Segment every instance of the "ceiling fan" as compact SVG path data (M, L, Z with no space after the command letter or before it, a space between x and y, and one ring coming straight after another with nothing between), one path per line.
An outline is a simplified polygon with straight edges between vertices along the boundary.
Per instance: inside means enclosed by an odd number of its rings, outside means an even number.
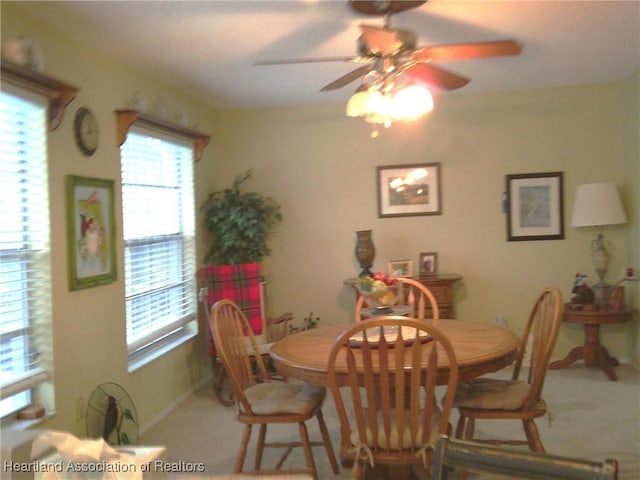
M464 86L471 80L435 65L433 62L517 55L521 52L520 46L513 40L429 46L421 47L417 45L415 33L409 30L390 27L390 19L393 14L423 5L428 0L349 0L350 7L357 12L377 16L386 15L384 27L360 24L361 34L358 39L358 56L258 61L254 65L274 65L325 62L344 62L364 64L321 88L323 92L341 88L362 77L365 88L367 82L379 82L383 79L397 79L402 73L412 81L421 82L445 90L454 90Z

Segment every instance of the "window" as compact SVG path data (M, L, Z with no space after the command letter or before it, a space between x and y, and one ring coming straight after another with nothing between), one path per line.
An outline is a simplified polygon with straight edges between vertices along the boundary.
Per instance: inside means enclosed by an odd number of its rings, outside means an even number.
M2 207L0 211L0 416L4 417L32 403L38 392L37 387L48 378L48 370L51 366L51 279L49 241L49 199L46 144L47 138L47 106L45 98L12 89L0 92L0 203Z
M123 228L125 248L125 279L127 338L130 371L145 363L164 351L196 333L195 240L195 223L193 173L193 145L134 126L130 131L121 149Z

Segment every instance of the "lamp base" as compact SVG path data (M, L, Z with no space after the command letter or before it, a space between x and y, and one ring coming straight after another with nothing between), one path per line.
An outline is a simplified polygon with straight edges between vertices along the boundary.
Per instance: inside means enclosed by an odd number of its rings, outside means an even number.
M607 246L608 243L601 232L600 232L595 240L591 241L592 259L599 281L591 287L594 292L594 303L599 306L602 306L608 304L608 296L611 286L606 283L604 279L607 273L610 254Z
M599 306L603 306L608 304L609 294L611 287L610 285L601 280L601 281L597 283L591 287L594 293L594 304Z

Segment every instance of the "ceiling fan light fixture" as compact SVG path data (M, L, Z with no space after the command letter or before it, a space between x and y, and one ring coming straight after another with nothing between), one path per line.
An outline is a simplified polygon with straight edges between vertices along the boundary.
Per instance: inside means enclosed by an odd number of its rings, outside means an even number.
M346 109L346 115L350 117L363 117L366 122L375 125L383 125L387 129L393 121L412 120L431 111L434 105L430 91L425 86L414 84L408 84L401 82L386 81L374 86L369 86L363 83L347 102Z
M367 89L360 88L355 94L350 97L346 107L346 115L350 117L363 117L367 118L373 116L378 117L383 115L387 116L390 109L390 99L375 88ZM372 123L383 123L381 122L369 122Z
M380 113L375 112L368 115L364 117L365 121L372 124L378 125L382 125L386 128L389 128L391 126L392 120L390 117Z
M337 61L362 64L319 89L324 92L343 88L360 78L361 86L349 99L346 106L346 115L350 117L360 117L373 126L372 137L377 136L379 125L389 126L394 121L415 119L431 111L434 107L433 99L427 85L446 91L462 88L469 83L469 79L438 66L432 62L450 61L519 55L522 47L514 40L503 40L441 45L417 46L417 34L412 30L392 27L390 21L393 14L420 7L428 0L349 0L350 7L357 12L369 15L386 15L384 26L359 24L360 34L357 39L357 56L310 58L256 62L257 65L299 64Z
M391 116L397 119L408 120L417 118L433 110L434 105L432 96L429 90L425 87L418 85L410 85L396 90L393 96Z
M390 96L384 94L378 90L370 90L371 92L370 96L367 103L367 115L377 115L386 117L390 116L392 108L392 100Z
M367 73L362 79L362 87L368 88L375 87L383 83L385 76L381 73L382 69L381 65L377 65L376 68Z
M367 106L370 95L369 89L358 89L349 99L346 106L346 115L350 117L361 117L367 115Z

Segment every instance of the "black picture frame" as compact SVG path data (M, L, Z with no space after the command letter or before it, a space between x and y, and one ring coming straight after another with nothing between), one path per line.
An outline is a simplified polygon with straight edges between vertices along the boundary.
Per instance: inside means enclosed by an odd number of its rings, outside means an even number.
M422 252L419 256L419 276L432 276L437 275L438 271L438 256L437 252Z
M506 175L506 187L507 241L553 240L564 239L563 172L546 172L542 173L514 174Z
M429 215L438 215L442 214L440 163L422 163L420 164L391 165L377 166L378 218ZM401 182L397 187L393 184L397 182Z

